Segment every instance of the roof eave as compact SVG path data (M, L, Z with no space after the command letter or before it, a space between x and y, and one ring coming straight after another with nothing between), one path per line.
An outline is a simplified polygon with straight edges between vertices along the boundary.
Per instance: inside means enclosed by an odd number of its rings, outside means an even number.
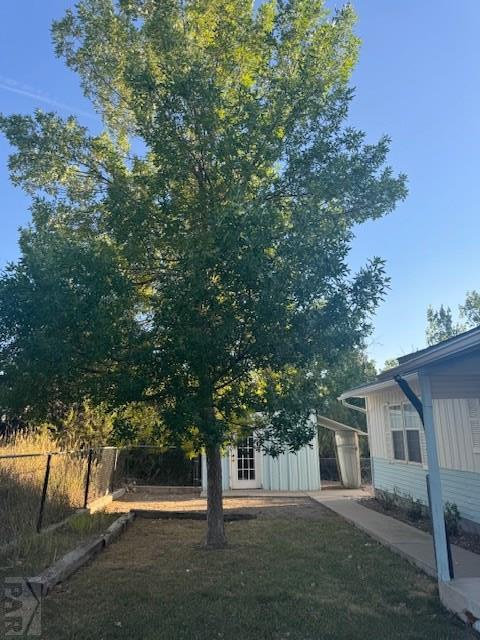
M444 343L437 345L429 350L411 358L406 362L386 371L381 374L382 379L347 391L341 394L338 398L340 401L355 397L364 397L370 393L395 385L394 377L400 375L408 381L415 377L418 371L449 357L462 353L476 347L480 346L480 328L470 331L464 335L459 336L455 339L451 339Z
M343 392L338 398L339 401L347 400L349 398L363 398L371 393L385 389L397 385L393 377L382 381L374 382ZM416 378L416 372L414 372L403 376L407 381L411 381Z

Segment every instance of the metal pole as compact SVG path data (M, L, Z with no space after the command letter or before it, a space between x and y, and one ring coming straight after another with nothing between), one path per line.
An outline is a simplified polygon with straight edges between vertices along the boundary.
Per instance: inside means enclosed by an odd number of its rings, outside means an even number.
M419 370L418 375L420 386L420 392L423 410L423 415L427 449L430 495L430 502L432 517L432 523L438 579L441 582L450 582L450 570L448 557L447 541L443 507L441 481L433 414L433 407L430 382L429 376Z
M93 453L93 449L89 449L87 464L87 471L85 487L84 500L83 508L86 509L88 504L88 498L90 483L91 469L92 465Z
M37 521L36 530L38 534L41 530L42 524L45 504L50 474L51 460L52 455L48 453L43 486L39 512Z
M444 516L441 481L433 413L433 405L430 378L425 371L419 370L417 375L419 380L421 400L415 394L406 380L398 376L394 378L404 394L417 411L424 428L427 448L427 458L429 473L427 477L427 488L429 508L431 517L434 546L437 571L437 577L440 582L449 582L453 577L453 565Z
M449 569L450 579L454 580L454 570L453 561L450 543L446 521L445 524L445 532L447 548L448 565ZM428 473L426 477L427 490L429 507L430 522L432 522L432 533L433 539L435 535L433 526L431 502L430 478ZM438 565L437 567L437 574L438 572Z

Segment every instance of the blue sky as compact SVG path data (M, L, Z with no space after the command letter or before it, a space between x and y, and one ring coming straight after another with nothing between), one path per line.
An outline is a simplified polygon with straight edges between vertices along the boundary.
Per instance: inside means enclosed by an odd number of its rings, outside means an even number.
M391 165L409 175L409 197L394 213L381 220L365 224L358 229L351 253L351 266L355 269L375 254L386 259L392 287L375 318L375 331L370 340L369 352L381 366L385 359L423 347L427 304L456 306L463 301L466 291L479 287L480 264L478 204L480 200L479 162L480 134L479 101L480 42L478 35L480 4L479 0L357 0L353 2L359 16L357 32L363 41L360 62L352 78L357 92L351 108L351 122L366 132L372 142L385 132L392 136ZM74 3L70 0L18 0L0 3L0 111L29 113L37 106L77 115L82 123L98 131L100 124L88 102L83 98L77 78L54 56L49 33L51 21ZM0 266L18 257L18 227L28 222L28 199L9 184L6 165L9 146L0 138ZM329 6L340 6L340 2L329 0Z

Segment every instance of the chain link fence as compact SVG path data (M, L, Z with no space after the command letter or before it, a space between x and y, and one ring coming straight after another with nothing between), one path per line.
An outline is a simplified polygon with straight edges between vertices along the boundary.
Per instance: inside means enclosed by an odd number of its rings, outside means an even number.
M85 508L93 499L109 494L121 480L116 472L117 449L113 447L63 452L0 455L0 546L10 543L36 530L38 532L52 524L60 522L80 508Z
M167 450L163 448L152 446L144 446L142 447L131 447L122 449L120 453L120 465L126 483L131 484L144 485L197 487L201 486L201 460L199 456L193 458L188 456L180 449L173 449Z
M80 508L85 508L97 499L109 495L117 489L129 484L175 486L201 486L201 466L199 457L191 459L182 450L167 450L156 447L103 447L64 452L13 454L0 454L0 547L63 520Z
M326 482L341 482L340 475L336 458L324 458L320 457L320 473L321 481Z
M371 457L366 458L361 458L360 461L361 475L361 479L362 485L371 485L372 483Z
M326 458L320 457L320 475L323 482L341 483L341 478L337 460L336 458ZM372 481L371 466L371 458L360 458L361 481L362 485L370 485Z
M0 458L0 516L1 520L0 533L0 546L11 542L26 532L35 530L39 510L42 484L45 474L46 456L28 455L12 456Z

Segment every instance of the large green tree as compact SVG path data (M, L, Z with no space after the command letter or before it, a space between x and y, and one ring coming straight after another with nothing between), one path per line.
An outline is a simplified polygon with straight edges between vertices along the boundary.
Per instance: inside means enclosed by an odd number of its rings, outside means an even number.
M458 324L454 323L451 308L441 305L439 309L435 309L430 305L427 310L427 320L426 339L428 345L434 345L440 342L456 335L462 331L462 329Z
M327 370L315 371L315 378L317 386L317 400L314 406L318 414L360 429L366 432L366 417L362 412L358 412L344 406L337 398L346 390L367 382L374 380L377 374L375 362L369 359L365 349L350 349L344 354L340 355L334 364ZM333 432L319 426L318 435L320 457L334 457L336 453L336 446ZM368 456L368 438L360 438L361 455Z
M463 322L465 329L470 329L480 325L480 293L475 290L467 292L464 304L459 306L460 316Z
M453 314L451 308L442 305L436 310L430 305L427 310L427 323L426 336L428 345L433 345L480 325L480 295L476 290L467 292L464 304L458 306L458 311L459 321L454 321Z
M74 119L43 113L3 118L0 125L16 151L9 160L12 180L32 194L33 228L23 236L24 258L7 273L2 292L2 387L17 398L20 385L25 406L38 394L33 376L42 382L43 405L65 398L70 401L77 390L99 400L155 402L170 433L187 437L206 451L208 471L207 545L225 544L221 490L221 449L256 421L258 445L272 453L298 449L314 436L308 418L316 389L313 371L326 371L344 354L360 345L369 329L369 318L385 291L384 263L375 258L356 274L351 274L346 260L355 225L387 214L406 193L405 180L385 165L389 138L367 145L364 133L344 125L353 91L347 86L360 44L352 32L355 16L349 5L331 17L321 0L269 0L256 9L252 0L82 0L52 27L56 51L79 76L84 90L103 119L106 132L94 137ZM36 353L37 335L44 353L55 334L61 348L48 372L41 374ZM18 322L4 304L15 299L22 317ZM59 312L48 318L51 295ZM42 264L50 289L43 289L43 271L35 266ZM55 375L57 365L70 375ZM37 306L42 310L30 317L29 310ZM31 376L27 389L21 376Z

